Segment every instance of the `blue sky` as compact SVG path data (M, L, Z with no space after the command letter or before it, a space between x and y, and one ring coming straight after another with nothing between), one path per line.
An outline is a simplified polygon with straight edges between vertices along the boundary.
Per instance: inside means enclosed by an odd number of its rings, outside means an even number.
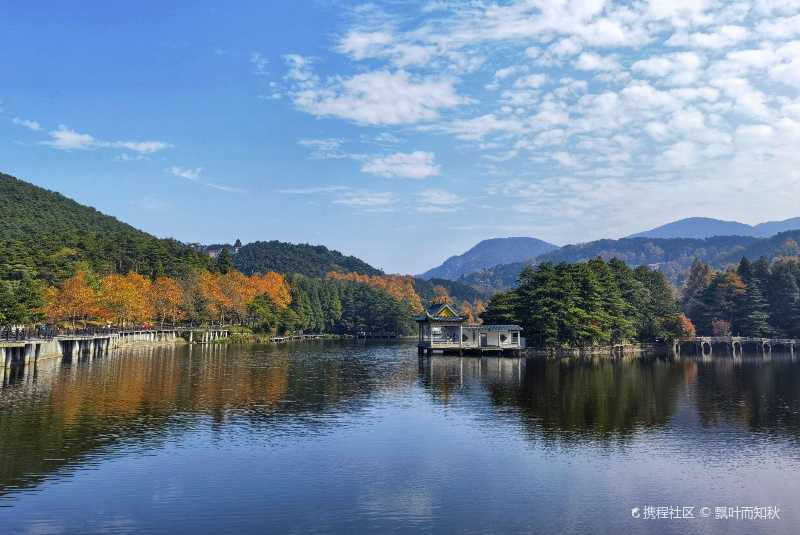
M270 240L320 243L360 257L390 272L420 272L490 236L530 235L561 244L625 235L683 217L699 215L754 222L800 216L800 4L787 0L716 2L711 0L467 2L436 0L421 3L235 2L223 7L209 2L79 3L0 3L0 108L0 155L3 171L67 195L157 235L202 242Z

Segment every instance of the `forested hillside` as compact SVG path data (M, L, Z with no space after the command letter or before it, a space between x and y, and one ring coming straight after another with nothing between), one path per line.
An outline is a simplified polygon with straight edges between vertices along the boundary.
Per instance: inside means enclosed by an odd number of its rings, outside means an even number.
M25 273L52 283L73 275L76 265L83 263L102 273L135 271L150 276L186 274L191 269L211 267L211 262L207 256L175 240L157 238L54 192L30 184L0 172L0 280L15 279Z
M298 245L275 241L254 243L241 247L236 255L233 247L222 247L217 259L211 259L207 253L176 241L159 239L60 195L0 173L0 305L0 326L39 323L77 325L94 324L139 325L149 322L234 323L267 333L328 332L345 334L402 335L413 331L413 314L420 312L430 298L443 298L429 282L423 282L424 298L416 292L417 281L410 276L387 275L360 260L320 246ZM467 286L451 283L453 301L471 311L474 303L482 311L477 292Z
M330 272L350 273L350 272L369 275L381 275L382 271L353 256L347 256L335 250L331 250L322 245L294 244L274 240L272 241L258 241L242 246L234 260L237 269L247 274L262 273L273 271L289 274L295 273L315 277L323 277Z

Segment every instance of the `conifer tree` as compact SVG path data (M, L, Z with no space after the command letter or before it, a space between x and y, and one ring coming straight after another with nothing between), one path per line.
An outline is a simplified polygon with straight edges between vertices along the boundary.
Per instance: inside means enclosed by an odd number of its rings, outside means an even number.
M758 280L752 277L743 292L738 294L735 300L735 314L732 326L733 333L740 336L769 336L771 332L769 321L769 306L763 294Z
M777 332L782 336L791 336L798 333L800 318L800 289L791 264L785 261L779 261L773 267L769 282L769 300L770 322Z
M221 273L226 274L231 271L235 269L233 259L227 248L224 245L216 260L216 264L218 269Z
M484 323L490 324L501 325L514 324L517 320L517 294L514 292L501 292L492 296L486 309L480 316Z

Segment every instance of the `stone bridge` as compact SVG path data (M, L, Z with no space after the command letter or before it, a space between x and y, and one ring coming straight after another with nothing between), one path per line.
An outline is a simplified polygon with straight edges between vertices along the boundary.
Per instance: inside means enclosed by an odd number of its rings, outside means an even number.
M681 356L686 350L690 354L707 357L712 356L715 350L727 356L738 357L742 356L745 348L759 353L763 356L771 356L774 348L779 348L787 352L793 357L795 356L795 347L800 344L800 340L784 338L773 338L722 336L716 337L685 337L674 341L673 352L676 356Z

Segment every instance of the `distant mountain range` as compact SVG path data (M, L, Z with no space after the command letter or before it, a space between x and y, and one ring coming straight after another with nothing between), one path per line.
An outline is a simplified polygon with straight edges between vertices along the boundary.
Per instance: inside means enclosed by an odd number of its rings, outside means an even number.
M718 236L702 239L672 238L625 238L617 240L601 240L575 245L569 245L523 262L498 265L463 276L458 281L485 292L504 290L513 286L520 271L527 265L543 262L572 262L585 261L599 256L608 259L616 257L633 266L646 265L661 271L674 283L680 287L694 258L698 258L718 269L734 266L743 256L754 259L764 256L772 259L784 256L800 256L800 229L780 233L768 238L759 238L748 236Z
M627 238L690 238L701 239L716 236L740 236L767 237L790 230L800 229L800 217L792 218L781 221L766 222L755 225L750 225L734 221L726 221L717 219L701 217L693 217L679 220L645 231L627 236Z
M483 240L462 255L452 256L439 266L431 269L418 277L425 279L439 278L454 280L474 272L497 265L525 261L557 249L556 245L532 237L510 237Z
M438 277L455 280L468 285L482 292L491 292L509 288L515 284L518 275L524 266L546 261L583 261L599 256L606 258L618 257L633 266L646 265L662 270L675 284L681 284L684 276L695 256L719 269L735 264L743 255L753 259L763 255L771 258L800 254L800 217L751 225L733 221L697 217L683 219L618 240L604 239L560 248L535 238L509 238L484 240L462 255L451 257L441 265L425 273L421 277Z

